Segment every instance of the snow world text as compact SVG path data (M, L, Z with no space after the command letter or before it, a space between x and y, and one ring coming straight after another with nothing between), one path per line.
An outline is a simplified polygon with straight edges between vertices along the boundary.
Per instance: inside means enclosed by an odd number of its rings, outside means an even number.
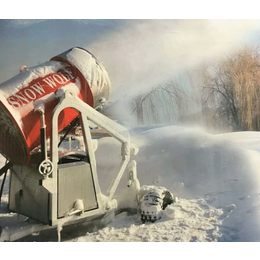
M66 85L70 83L75 83L77 76L75 72L70 67L66 67L66 68L39 78L35 79L29 83L26 87L20 90L15 94L10 96L7 100L10 105L15 109L19 109L33 101L37 100L42 97L53 92L57 89Z

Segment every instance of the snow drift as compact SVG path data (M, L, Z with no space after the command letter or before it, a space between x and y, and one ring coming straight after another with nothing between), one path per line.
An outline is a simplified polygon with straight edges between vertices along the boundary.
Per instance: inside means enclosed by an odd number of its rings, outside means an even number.
M208 134L202 131L174 126L169 126L142 132L131 139L139 146L140 151L136 157L138 177L141 185L157 185L166 187L174 194L186 199L196 199L203 198L207 203L216 208L229 208L230 204L234 212L223 221L223 233L228 234L235 231L236 236L231 239L233 241L260 241L260 228L259 221L260 205L259 201L260 181L260 171L258 166L260 159L260 155L257 151L246 149L239 145L220 136ZM106 167L98 165L100 172L102 173L101 184L107 183L111 175L112 169L115 167L113 155L118 148L116 143L106 138L100 140L97 152L97 159L103 158L102 164L106 165ZM247 132L243 134L249 138L252 133ZM110 151L108 154L106 146L109 144ZM122 180L120 188L123 188L124 183Z
M164 186L180 198L178 202L166 208L163 219L152 224L142 224L139 215L127 216L124 212L115 217L107 227L95 230L82 236L82 232L76 239L68 241L260 241L260 226L259 222L260 204L259 200L260 192L260 171L258 166L260 159L257 145L246 145L253 139L257 141L260 137L260 133L243 132L243 134L231 133L224 135L212 135L199 130L173 126L169 126L147 130L139 128L139 132L132 135L132 141L138 145L140 150L135 159L137 163L137 173L141 185L153 185ZM100 185L104 195L117 166L118 158L120 158L120 144L112 138L101 138L96 153ZM124 177L120 182L118 193L126 188L127 183ZM5 185L3 201L7 203L7 185ZM4 159L0 162L3 166ZM239 138L234 137L239 134Z

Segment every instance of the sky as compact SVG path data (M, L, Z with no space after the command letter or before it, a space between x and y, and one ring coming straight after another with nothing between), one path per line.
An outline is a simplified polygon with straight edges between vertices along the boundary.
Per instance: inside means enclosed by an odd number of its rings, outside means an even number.
M54 56L65 51L74 46L82 47L92 52L108 71L112 84L112 94L116 98L126 91L135 91L158 84L171 78L174 74L193 66L197 66L200 62L235 50L246 44L254 44L259 42L260 36L260 20L227 20L199 19L195 20L187 19L58 19L0 19L0 84L19 73L19 69L23 64L30 68L49 60Z
M9 20L0 20L0 33L1 37L0 46L1 51L0 54L0 80L2 82L19 73L19 68L24 64L30 67L39 64L48 60L52 57L74 46L86 47L95 41L97 41L100 36L109 31L113 32L122 23L118 20L113 21L107 20L102 21L88 20L73 20L75 19L65 20L60 19L56 20Z

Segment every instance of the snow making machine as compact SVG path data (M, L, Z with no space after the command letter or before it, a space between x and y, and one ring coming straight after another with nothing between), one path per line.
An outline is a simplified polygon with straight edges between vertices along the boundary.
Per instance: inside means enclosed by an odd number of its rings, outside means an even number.
M131 143L128 131L123 127L99 112L108 100L110 93L110 82L107 72L92 54L81 48L75 47L54 57L49 61L37 66L29 68L22 66L18 75L0 85L0 152L6 159L6 163L0 171L1 176L10 170L8 210L27 217L35 222L31 225L27 224L21 230L21 225L13 225L13 229L1 225L0 217L0 241L13 241L32 233L52 228L57 228L59 241L62 227L103 217L117 209L117 202L114 196L119 183L124 173L127 172L128 180L128 186L131 186L136 165L135 161L131 161L131 156L138 152L138 148ZM122 145L121 153L122 157L119 171L113 179L106 195L101 192L97 170L95 152L97 142L95 137L110 136L118 140ZM70 148L63 147L64 139Z

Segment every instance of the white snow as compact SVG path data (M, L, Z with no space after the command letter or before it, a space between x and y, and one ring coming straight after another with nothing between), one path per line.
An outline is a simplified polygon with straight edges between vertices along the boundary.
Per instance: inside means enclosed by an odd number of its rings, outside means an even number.
M24 70L20 73L12 78L6 81L1 84L1 89L0 91L1 97L7 98L12 94L16 93L18 91L23 88L35 79L42 77L45 75L56 72L64 67L65 66L61 63L56 61L48 61L41 64Z
M169 242L174 241L182 242L193 241L216 241L221 235L218 228L218 222L217 217L223 213L221 210L216 209L209 207L206 209L202 209L201 206L204 206L203 200L188 200L182 199L174 205L169 207L168 211L171 211L170 217L166 216L160 220L154 223L142 224L139 215L128 215L124 212L115 217L113 223L104 228L92 233L87 233L86 236L79 237L73 241L79 241L100 242L104 241L113 242L138 242L161 241ZM206 211L211 217L204 216Z
M67 60L69 61L77 67L87 81L91 89L94 99L94 107L100 104L100 99L104 98L108 100L110 93L110 80L108 75L105 69L102 65L97 63L97 61L91 54L84 50L79 48L74 48L69 51L66 55Z
M249 149L255 150L259 152L260 152L260 137L259 132L253 131L249 131L251 132L244 131L246 132L235 132L216 135L222 139L228 140L233 142L239 145Z
M137 163L137 176L141 185L155 185L165 187L179 197L179 201L167 207L161 220L151 224L141 224L140 215L129 215L122 213L114 217L106 227L96 229L84 235L80 234L76 239L68 239L68 241L260 241L260 171L259 167L260 159L258 140L260 140L260 133L254 132L231 133L219 135L214 135L198 130L174 126L170 126L144 131L139 128L140 133L132 136L132 141L139 146L139 153L133 158ZM120 143L108 137L99 139L99 145L96 154L101 189L104 194L120 162ZM0 209L0 215L7 215L5 209L7 200L8 188L6 183L2 200L4 202ZM121 180L118 190L117 197L127 186L126 177ZM5 160L1 157L0 164L4 164Z
M260 205L259 201L260 187L260 171L258 166L260 161L260 154L255 150L247 149L246 140L249 140L252 133L256 139L256 133L244 132L244 144L239 144L218 135L213 135L197 130L174 126L159 128L147 131L139 134L131 139L139 146L139 152L135 159L137 162L137 175L141 185L155 185L167 187L174 194L184 199L204 199L206 204L225 211L230 210L230 214L224 214L221 218L225 219L219 228L222 235L222 241L260 241L260 228L259 221ZM97 151L97 157L101 157L106 167L99 166L100 172L103 172L101 184L108 181L115 167L115 159L113 155L119 147L116 147L116 143L106 138L102 138L99 143L99 147ZM108 157L106 146L111 143ZM123 189L125 184L122 182L119 188ZM232 232L232 238L228 237ZM260 132L257 137L260 138Z

